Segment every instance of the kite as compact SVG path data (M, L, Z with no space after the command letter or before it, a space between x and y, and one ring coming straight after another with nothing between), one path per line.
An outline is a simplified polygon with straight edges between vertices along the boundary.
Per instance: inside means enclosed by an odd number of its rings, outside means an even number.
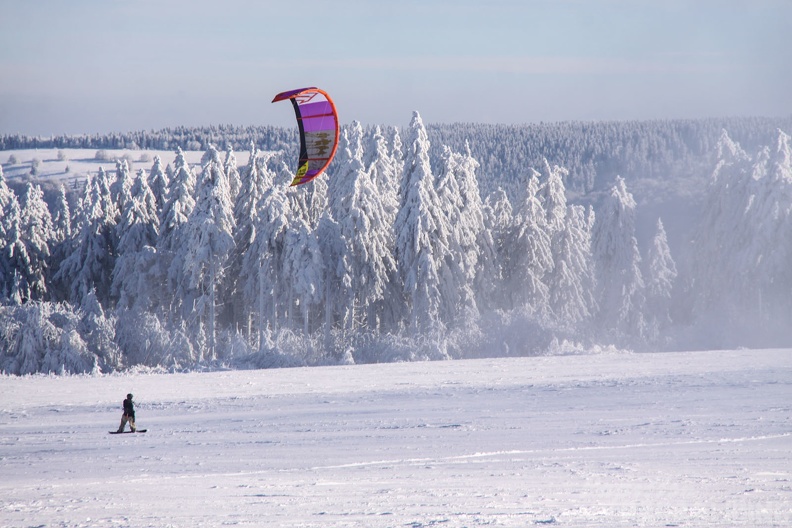
M284 92L276 95L272 102L276 102L290 99L294 108L299 129L300 143L300 152L296 175L290 186L295 186L309 182L322 173L330 163L337 150L339 135L339 123L335 106L328 94L322 90L315 87L309 87Z

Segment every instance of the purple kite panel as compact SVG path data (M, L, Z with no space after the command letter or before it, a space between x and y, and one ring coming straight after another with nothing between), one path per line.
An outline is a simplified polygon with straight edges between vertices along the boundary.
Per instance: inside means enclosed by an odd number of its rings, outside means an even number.
M328 101L318 101L299 105L301 115L303 118L315 116L328 115L333 115L332 107Z

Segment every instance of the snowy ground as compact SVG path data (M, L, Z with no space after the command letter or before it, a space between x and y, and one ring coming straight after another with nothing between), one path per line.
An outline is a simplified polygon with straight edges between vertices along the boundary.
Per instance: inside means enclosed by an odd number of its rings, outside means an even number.
M95 377L0 377L0 526L190 527L231 525L254 526L571 526L789 527L792 519L792 350L740 351L653 354L624 354L392 364L340 367L182 374L132 374ZM121 401L128 391L136 394L139 426L150 429L145 435L107 435L118 426Z
M163 167L174 162L176 156L175 151L166 150L88 149L21 149L0 152L0 158L5 178L10 182L21 182L32 181L42 184L56 184L73 185L86 179L88 175L96 175L101 167L114 173L116 168L115 158L127 158L134 174L141 169L150 172L155 156L160 156ZM199 167L204 151L184 151L185 158L190 165ZM246 165L249 157L249 151L235 152L238 166ZM100 160L96 159L96 154L99 150L104 151L108 159ZM37 173L34 177L30 173L35 159L38 164ZM221 158L225 160L225 152L221 151ZM16 163L10 163L13 157Z

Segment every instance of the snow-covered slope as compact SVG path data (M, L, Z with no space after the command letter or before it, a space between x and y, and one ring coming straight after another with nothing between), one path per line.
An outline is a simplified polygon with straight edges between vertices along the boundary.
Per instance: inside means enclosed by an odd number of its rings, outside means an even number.
M741 350L688 353L593 355L180 374L144 373L100 376L0 377L0 526L350 526L373 527L408 526L723 526L777 527L792 525L792 350ZM139 426L149 428L145 435L108 435L119 423L121 402L127 392L135 393Z
M10 184L26 181L33 181L43 186L64 184L68 186L85 180L89 174L94 175L98 172L100 167L110 171L115 170L115 159L127 159L133 172L142 169L150 171L155 156L159 156L164 166L173 164L176 154L171 150L135 150L113 149L92 150L86 149L28 149L0 152L0 161L6 178ZM200 164L204 151L185 151L185 158L192 167ZM249 152L238 152L236 156L240 164L247 164ZM30 174L35 164L35 174Z

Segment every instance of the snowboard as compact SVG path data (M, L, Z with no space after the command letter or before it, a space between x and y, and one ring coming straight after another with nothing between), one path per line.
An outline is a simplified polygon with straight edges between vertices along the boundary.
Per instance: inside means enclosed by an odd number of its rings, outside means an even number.
M139 433L143 433L147 432L147 429L138 429L135 431L125 431L121 432L115 431L109 431L109 434L120 434Z

